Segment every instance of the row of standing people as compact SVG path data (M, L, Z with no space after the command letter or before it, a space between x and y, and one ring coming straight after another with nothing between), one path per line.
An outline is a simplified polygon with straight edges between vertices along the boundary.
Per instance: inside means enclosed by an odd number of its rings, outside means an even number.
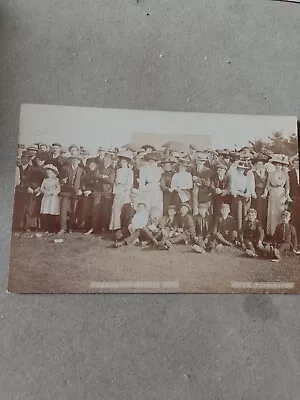
M138 167L133 158L132 153L125 151L119 154L117 167L111 153L104 153L102 158L90 158L83 164L81 157L75 154L66 161L57 153L51 156L44 152L36 153L34 165L30 165L30 157L26 153L22 156L19 171L19 183L16 188L15 211L17 221L16 226L22 224L28 228L30 220L39 216L48 216L43 220L55 220L55 227L60 224L60 231L72 230L76 226L92 233L99 229L116 231L120 228L122 207L130 202L130 191L134 188L138 190L140 200L145 201L148 208L155 207L159 209L161 216L167 212L169 205L174 205L178 211L182 203L189 203L192 207L192 213L197 216L199 204L206 204L215 221L220 212L221 204L226 203L230 205L240 231L249 207L255 208L261 225L268 235L273 235L283 209L290 208L293 222L298 227L299 215L299 161L296 157L289 171L284 170L288 162L282 157L275 155L267 162L275 167L269 173L265 165L267 160L259 157L253 161L254 169L248 162L237 160L228 165L226 158L220 157L213 166L208 167L206 154L198 153L193 166L187 158L177 158L167 157L159 162L156 153L148 153L144 159L144 165ZM58 221L50 215L60 216Z

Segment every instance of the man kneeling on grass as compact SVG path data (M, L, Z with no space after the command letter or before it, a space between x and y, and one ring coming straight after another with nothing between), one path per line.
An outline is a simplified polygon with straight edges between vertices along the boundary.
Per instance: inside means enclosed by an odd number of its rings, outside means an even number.
M234 218L230 215L230 207L227 203L222 203L220 211L222 216L217 219L216 226L214 230L214 236L217 243L216 249L218 250L222 248L223 245L228 246L232 246L236 242L237 238L237 233L236 222Z
M249 257L257 257L258 255L262 255L262 253L265 249L263 243L264 235L264 231L261 227L257 218L257 211L251 207L248 212L247 217L243 225L242 230L240 237L241 247Z
M115 247L120 247L124 245L131 245L137 243L140 241L150 242L156 246L159 244L158 239L160 235L160 230L158 226L160 221L160 210L155 207L151 208L149 214L146 208L146 203L140 202L137 206L137 210L133 217L131 222L128 228L130 235L124 240L115 242Z

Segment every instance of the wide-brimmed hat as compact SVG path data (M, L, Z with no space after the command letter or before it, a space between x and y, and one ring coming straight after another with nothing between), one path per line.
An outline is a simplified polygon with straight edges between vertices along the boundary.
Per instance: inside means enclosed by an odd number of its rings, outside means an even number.
M269 161L271 157L265 154L260 153L258 154L254 157L252 161L254 164L258 162L263 162L265 163Z
M179 165L186 165L184 166L189 167L191 165L189 160L188 160L185 158L179 158L178 161Z
M143 145L142 144L141 149L147 150L145 149L150 148L154 151L157 149L152 145L148 144L147 144Z
M282 154L273 154L272 158L268 161L271 163L274 163L284 165L289 165L289 162L288 157Z
M143 160L148 161L152 160L155 161L161 161L161 156L155 151L152 152L147 154L143 157Z
M132 159L133 161L133 155L132 151L128 150L118 152L118 157L121 158L123 158L131 161Z
M180 209L182 207L186 207L190 213L192 210L192 208L190 204L185 202L186 203L182 203L180 206Z
M175 164L178 161L172 157L166 157L164 158L160 161L161 166L162 165L163 165L167 163Z
M247 162L241 161L240 160L236 166L236 168L242 169L246 170L251 168L251 165Z
M51 164L47 164L46 166L45 164L43 168L47 170L48 168L48 170L52 170L54 172L56 173L54 174L58 175L59 172L57 167Z

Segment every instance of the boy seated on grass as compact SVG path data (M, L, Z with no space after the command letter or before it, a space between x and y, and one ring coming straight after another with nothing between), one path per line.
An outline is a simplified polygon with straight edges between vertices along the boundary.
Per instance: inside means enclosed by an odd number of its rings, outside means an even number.
M230 215L230 208L229 204L223 203L220 209L221 216L217 219L216 226L214 230L214 237L217 244L216 248L217 250L221 249L223 245L228 246L232 246L236 242L238 234L237 233L236 220Z
M272 258L272 261L280 261L282 254L289 252L293 254L300 254L297 251L297 237L296 230L294 226L290 224L291 214L288 210L284 210L281 215L281 222L276 228L273 237L273 246L270 246L270 254Z
M257 212L254 208L250 208L247 215L245 222L244 222L240 236L241 247L249 257L257 257L258 255L262 255L261 252L264 251L263 238L264 240L264 231L261 227L259 222L257 219Z
M208 212L208 203L202 203L198 205L198 213L195 217L195 227L197 238L197 242L192 247L193 250L198 253L206 253L211 251L215 246L212 236L212 219Z

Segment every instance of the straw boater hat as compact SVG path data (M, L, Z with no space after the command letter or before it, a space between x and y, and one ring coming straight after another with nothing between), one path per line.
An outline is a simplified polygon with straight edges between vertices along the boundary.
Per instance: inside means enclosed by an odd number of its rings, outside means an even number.
M186 207L190 213L192 210L192 209L190 205L191 204L184 202L186 203L182 203L180 206L180 209L182 207Z
M44 166L44 169L47 170L52 170L54 172L56 173L54 174L58 175L59 172L57 167L51 164L48 164Z
M273 154L272 158L268 161L271 163L285 165L289 165L289 162L286 156L282 154Z
M29 151L38 151L39 149L38 145L36 144L32 144L34 145L30 145L27 149Z
M118 156L119 158L123 158L131 161L133 160L133 153L129 150L123 150L119 152Z

